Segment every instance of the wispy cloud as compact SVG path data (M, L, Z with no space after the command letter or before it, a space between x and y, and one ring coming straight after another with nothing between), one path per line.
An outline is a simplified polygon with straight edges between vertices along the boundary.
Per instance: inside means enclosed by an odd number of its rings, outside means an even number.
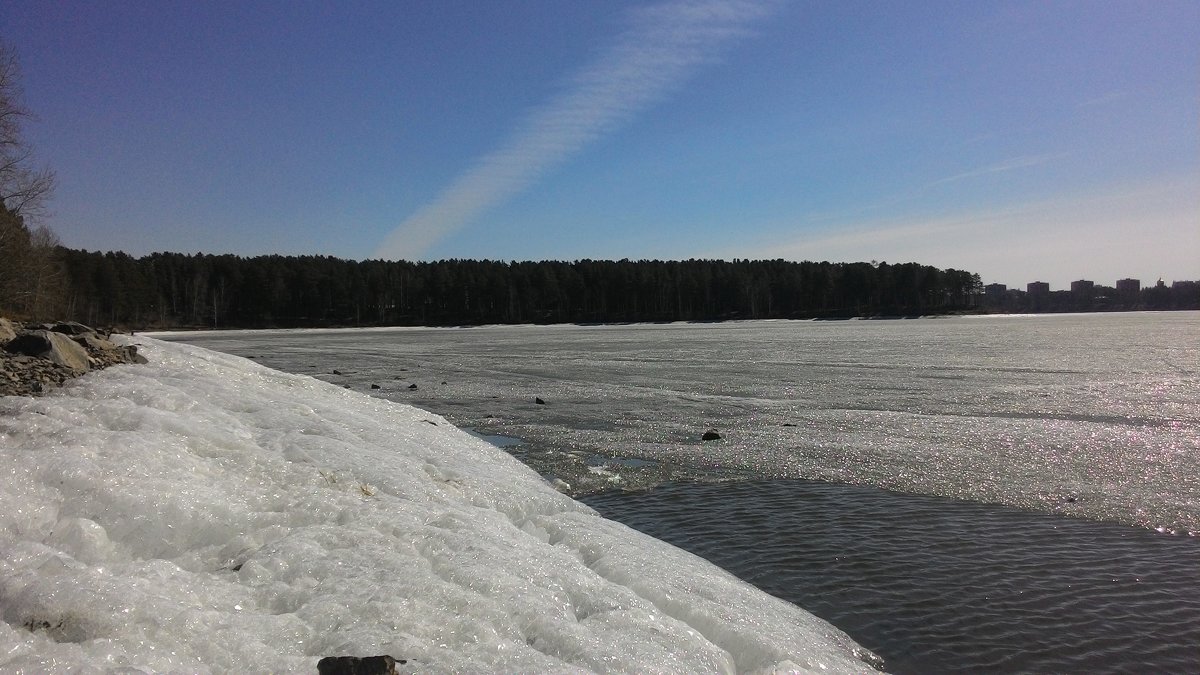
M1042 165L1048 162L1066 157L1067 153L1055 153L1013 158L1006 161L954 175L934 181L925 186L926 189L949 183L986 175L1005 172Z
M634 115L674 91L700 66L715 59L724 45L747 33L751 23L767 15L777 3L770 0L683 0L654 5L632 13L630 25L598 59L572 77L562 93L534 111L497 150L482 157L433 200L404 221L379 246L374 255L383 258L418 258L440 239L459 228L478 215L524 189L547 170L563 162L592 141L631 119Z

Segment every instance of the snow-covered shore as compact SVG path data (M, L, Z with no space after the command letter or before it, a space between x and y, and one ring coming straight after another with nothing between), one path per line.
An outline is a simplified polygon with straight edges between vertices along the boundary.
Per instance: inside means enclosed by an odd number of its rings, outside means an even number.
M121 366L77 380L42 398L0 397L0 672L314 672L320 656L389 654L407 660L406 671L537 672L586 671L625 672L869 671L866 652L822 620L745 584L699 558L608 520L556 491L512 457L429 413L200 348L138 338L149 365Z

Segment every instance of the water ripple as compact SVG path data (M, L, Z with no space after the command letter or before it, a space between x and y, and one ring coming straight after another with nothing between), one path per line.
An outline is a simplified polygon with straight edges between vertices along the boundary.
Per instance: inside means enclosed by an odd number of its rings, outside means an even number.
M873 488L791 480L712 484L670 484L645 493L612 493L583 499L603 514L705 557L760 588L826 618L885 659L888 671L902 673L961 672L1196 672L1200 667L1200 541L1120 525L1081 521L1009 508L888 492Z

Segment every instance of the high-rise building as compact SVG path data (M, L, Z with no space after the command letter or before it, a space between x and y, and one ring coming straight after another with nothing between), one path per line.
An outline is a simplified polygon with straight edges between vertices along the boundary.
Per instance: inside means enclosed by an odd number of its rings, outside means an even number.
M1089 280L1079 280L1071 282L1070 289L1073 294L1088 294L1094 291L1094 282Z
M1048 295L1050 290L1048 282L1035 281L1027 284L1027 293L1032 296Z
M1117 280L1115 286L1116 291L1123 294L1128 293L1137 294L1140 290L1140 280L1129 278Z

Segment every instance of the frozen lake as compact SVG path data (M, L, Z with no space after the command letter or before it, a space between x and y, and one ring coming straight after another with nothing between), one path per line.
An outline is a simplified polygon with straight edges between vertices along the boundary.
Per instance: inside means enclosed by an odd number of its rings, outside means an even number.
M572 494L645 487L667 480L810 478L1024 508L1179 532L1200 530L1200 313L1181 312L829 322L763 322L583 327L575 326L191 333L174 338L422 407L477 431L524 438L523 459L569 484ZM700 435L711 427L720 432L720 441L703 442Z
M189 334L171 337L431 410L480 433L515 437L525 441L508 449L573 496L669 485L645 494L586 498L601 511L703 554L762 587L827 617L897 667L939 664L946 669L1121 669L1111 654L1125 653L1126 665L1195 670L1200 660L1192 646L1200 619L1200 549L1195 538L1154 534L1200 532L1200 313L1187 313L981 317L871 321L236 332ZM826 614L803 588L796 595L771 583L801 570L827 569L846 554L889 566L902 551L944 548L949 559L909 557L910 582L859 571L823 582L841 590L855 578L858 598L837 597ZM848 511L851 497L864 508L856 517L874 520L867 535L845 537L785 536L781 529L754 529L754 523L828 520ZM840 491L823 511L810 511L797 478L888 489L889 493ZM980 567L1003 588L1022 590L1018 603L960 603ZM959 643L929 631L921 611L947 616ZM1105 567L1105 553L1123 538L1133 547L1125 567ZM846 625L846 615L915 616L909 633L900 620ZM1051 627L1056 636L1032 650L1025 626ZM1081 576L1111 578L1103 592L1083 593ZM959 512L961 502L1018 507ZM972 518L994 530L998 540L977 535ZM697 532L682 516L721 525ZM719 441L700 440L710 427L722 435ZM935 496L933 505L899 493ZM892 526L879 527L888 514L902 514ZM975 550L943 545L948 536ZM949 564L945 577L921 577ZM946 653L970 654L965 660L943 660ZM1017 658L1034 651L1044 660ZM736 535L758 531L758 541Z

